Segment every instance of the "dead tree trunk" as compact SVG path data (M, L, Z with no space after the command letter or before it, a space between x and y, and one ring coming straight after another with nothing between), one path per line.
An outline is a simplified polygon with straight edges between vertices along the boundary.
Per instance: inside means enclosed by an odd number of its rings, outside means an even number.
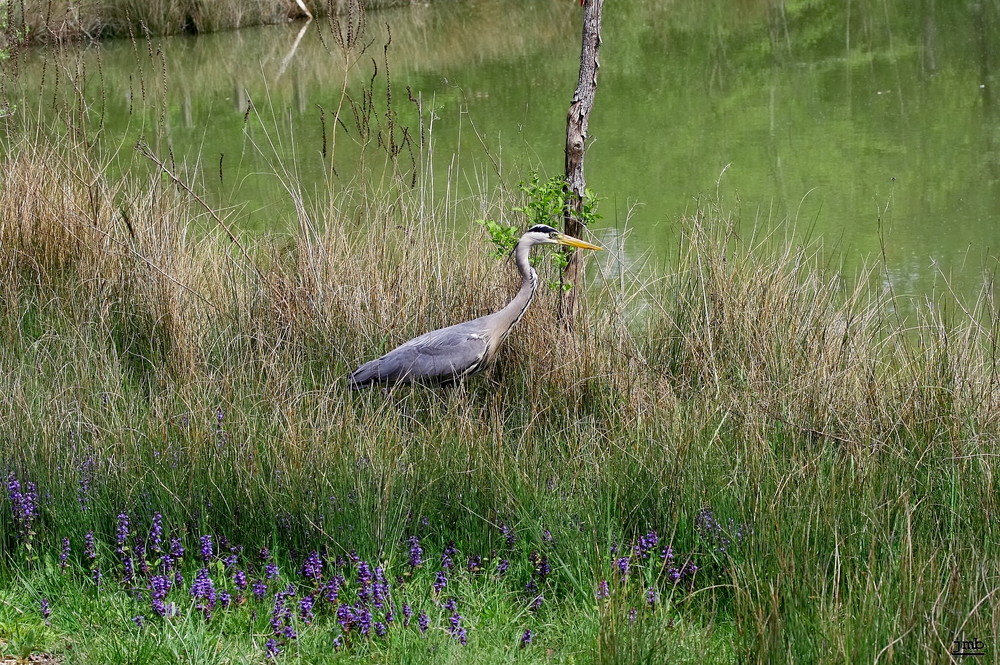
M601 40L600 30L603 0L584 0L584 14L580 68L578 85L574 93L567 117L567 139L565 153L566 198L567 206L564 212L564 229L567 234L576 237L582 237L584 225L582 219L585 190L584 161L588 122L597 89L598 57ZM577 310L577 288L582 271L581 253L571 249L568 263L562 277L564 288L560 295L559 319L568 330L573 328Z

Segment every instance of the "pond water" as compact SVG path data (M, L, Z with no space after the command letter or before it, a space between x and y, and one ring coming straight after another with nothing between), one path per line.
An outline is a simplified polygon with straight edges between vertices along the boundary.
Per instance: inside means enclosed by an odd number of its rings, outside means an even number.
M885 254L889 279L899 293L925 294L951 286L971 297L995 269L1000 237L1000 110L997 103L1000 4L925 0L635 0L606 3L602 63L586 162L588 186L605 198L596 235L623 246L628 260L660 265L675 251L679 220L702 202L720 201L748 227L791 220L800 239L818 239L850 269ZM358 161L358 141L331 128L345 78L345 61L326 20L225 33L75 46L57 56L43 50L20 57L21 111L43 114L59 107L57 87L77 90L88 114L101 117L102 140L130 147L141 137L219 205L237 206L239 222L253 228L281 229L295 214L283 182L296 181L306 197L349 184ZM417 125L418 107L434 145L430 163L412 164L405 144L400 157L403 171L432 181L455 205L455 224L468 224L477 212L461 208L463 194L526 178L532 168L550 176L562 172L566 109L576 83L582 13L577 2L568 0L444 0L366 15L369 50L347 71L348 91L358 101L377 64L379 78L385 73L385 42L399 124ZM374 107L384 106L384 79L376 78ZM248 120L250 99L263 121Z

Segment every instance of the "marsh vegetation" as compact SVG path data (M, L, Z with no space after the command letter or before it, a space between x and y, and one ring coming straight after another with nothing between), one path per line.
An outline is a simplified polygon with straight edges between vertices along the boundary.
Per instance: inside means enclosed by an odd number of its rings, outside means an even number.
M722 202L709 200L680 221L674 264L653 275L612 262L592 266L574 335L554 322L556 292L544 289L491 372L448 391L418 386L352 393L343 376L362 361L428 329L495 311L516 285L510 265L496 258L484 227L453 225L454 207L421 169L434 146L419 142L421 115L405 132L383 79L374 78L328 125L357 147L363 175L313 198L302 195L292 171L273 172L295 207L294 226L279 233L241 231L230 208L212 205L161 146L140 144L131 167L99 148L100 119L69 106L52 125L22 113L6 118L0 166L0 461L6 491L0 499L0 648L12 654L47 652L84 663L347 662L947 662L956 639L982 639L995 649L1000 618L995 597L1000 570L996 447L1000 434L996 305L989 287L975 300L932 298L906 303L880 283L887 266L876 263L850 279L831 269L827 256L787 227L761 228L737 220ZM517 224L528 202L515 181L474 194L481 218ZM250 105L243 122L265 135L273 127L266 107ZM541 264L543 279L555 281L555 265Z

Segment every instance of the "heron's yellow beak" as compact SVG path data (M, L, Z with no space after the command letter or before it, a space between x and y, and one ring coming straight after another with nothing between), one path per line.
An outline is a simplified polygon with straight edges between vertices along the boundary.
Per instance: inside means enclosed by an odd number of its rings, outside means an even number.
M603 250L603 248L564 234L559 234L556 238L557 242L560 244L571 246L576 248L592 250Z

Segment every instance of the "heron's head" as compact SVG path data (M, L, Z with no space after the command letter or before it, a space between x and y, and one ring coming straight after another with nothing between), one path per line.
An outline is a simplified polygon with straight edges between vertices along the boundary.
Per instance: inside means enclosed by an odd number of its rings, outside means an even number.
M560 244L582 249L597 250L602 250L603 248L562 233L550 226L542 224L538 224L527 230L522 238L529 238L533 244Z

